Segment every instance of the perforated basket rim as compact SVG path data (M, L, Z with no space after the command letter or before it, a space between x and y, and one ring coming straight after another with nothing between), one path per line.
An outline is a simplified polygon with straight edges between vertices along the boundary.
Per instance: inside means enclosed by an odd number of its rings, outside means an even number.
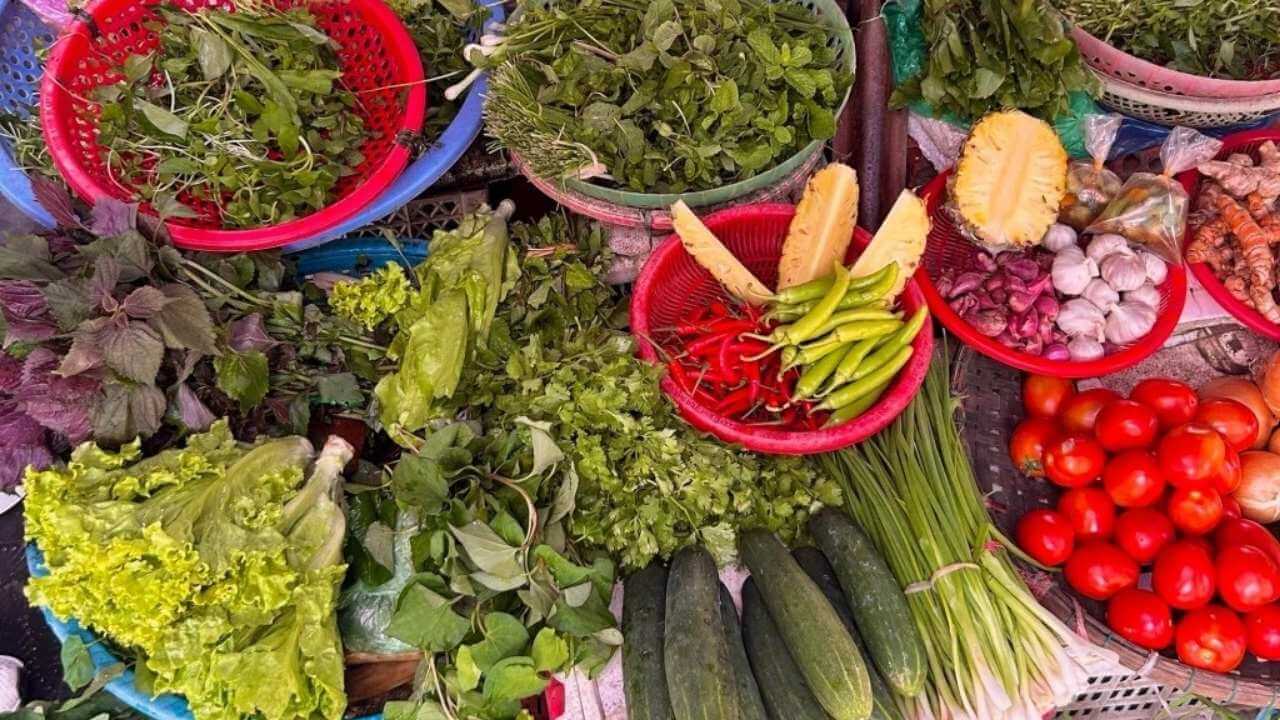
M56 221L35 197L30 178L19 168L7 140L0 140L0 194L24 215L45 229L53 229L56 225ZM11 13L27 13L38 22L47 26L38 14L18 0L0 0L0 19ZM9 43L18 41L16 37L0 36L0 53L4 52L5 48ZM51 35L57 34L51 29ZM34 105L30 110L35 111Z
M465 99L457 114L438 139L429 139L433 143L427 151L411 163L389 188L367 207L354 216L323 232L285 247L285 253L299 252L335 240L363 227L377 222L392 214L427 190L455 165L480 134L483 127L483 103L488 90L488 71L477 78L467 92ZM488 8L491 14L484 24L484 32L492 32L506 17L502 3L489 0L473 0L477 8Z
M1101 75L1132 84L1132 80L1090 61L1093 55L1110 60L1117 71L1128 71L1136 77L1147 77L1152 82L1173 87L1175 93L1194 97L1228 99L1254 97L1280 93L1280 79L1253 81L1208 78L1167 68L1132 55L1117 48L1079 27L1072 27L1071 33L1088 65Z
M778 164L751 177L710 189L681 193L643 193L606 187L574 178L557 179L544 179L545 182L556 183L582 195L626 207L646 209L667 208L680 199L693 208L722 204L775 184L804 164L823 149L826 142L815 140ZM852 31L844 12L831 0L811 0L820 17L831 29L837 43L845 48L842 66L856 77L856 47ZM852 94L852 83L835 110L835 118L840 118ZM533 179L526 163L521 163L522 173Z
M723 440L760 453L787 455L806 455L837 450L857 443L887 427L906 407L922 386L931 358L934 344L932 319L927 313L924 325L912 344L914 352L882 397L859 417L833 428L813 431L788 431L750 426L716 414L683 389L667 374L660 380L660 387L690 424ZM651 307L661 293L666 268L677 263L694 263L677 236L673 234L664 239L647 260L635 282L630 309L631 333L637 344L637 353L644 361L659 363L657 350L650 340L654 329L650 324ZM714 233L721 227L732 223L763 219L791 219L795 213L795 206L781 203L760 203L729 208L703 217L702 222ZM908 280L902 295L904 312L909 313L927 304L915 280ZM860 250L870 242L871 234L857 226L854 233L853 245ZM779 256L783 238L778 239ZM709 273L702 271L713 282Z
M1180 112L1211 115L1216 114L1234 114L1247 113L1264 115L1280 109L1280 92L1247 97L1217 98L1168 93L1150 89L1100 72L1094 69L1094 73L1102 83L1105 92L1136 102Z
M937 290L923 262L914 274L933 314L940 323L969 347L999 362L1027 372L1069 378L1095 377L1112 373L1136 364L1160 348L1171 335L1179 320L1186 303L1186 275L1181 264L1168 263L1168 279L1158 288L1166 301L1165 309L1157 315L1157 320L1151 331L1143 338L1124 349L1093 361L1055 361L1008 348L994 339L981 334L955 312ZM952 171L947 170L935 177L921 192L932 224L928 241L933 242L940 222L951 222L942 215L947 181Z
M1272 323L1250 306L1233 297L1206 263L1187 263L1191 272L1213 299L1239 322L1257 334L1275 340L1280 340L1280 324ZM1269 140L1280 142L1280 129L1266 128L1228 135L1224 140L1217 158L1224 159L1237 150L1254 143ZM1197 169L1191 169L1179 175L1178 179L1186 189L1192 200L1192 208L1199 193L1201 176ZM1192 230L1188 226L1188 241Z
M170 221L166 226L175 245L188 249L218 252L241 252L272 248L302 241L352 217L376 199L401 173L408 163L410 152L407 147L394 141L385 159L352 192L316 212L284 223L251 229L231 230L190 227ZM69 94L58 80L75 72L75 60L84 54L95 30L85 18L78 18L68 25L51 52L40 88L40 116L45 138L57 169L76 194L90 203L115 194L88 174L69 149L75 141L59 122L61 118L70 116ZM422 62L410 35L397 15L381 0L333 0L356 6L376 19L390 52L400 67L407 68L411 85L407 90L399 131L416 132L421 128L426 112L426 92ZM91 0L84 9L89 18L96 18L103 10L103 5L117 0ZM127 0L136 4L143 0Z

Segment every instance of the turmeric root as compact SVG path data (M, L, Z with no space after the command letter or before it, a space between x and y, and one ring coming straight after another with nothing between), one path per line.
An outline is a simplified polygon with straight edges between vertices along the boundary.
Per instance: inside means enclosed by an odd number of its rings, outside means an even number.
M1213 160L1201 164L1197 167L1200 173L1216 180L1227 193L1236 199L1243 199L1253 193L1257 193L1267 199L1274 199L1280 195L1280 174L1261 166L1244 166L1228 161Z
M1225 221L1218 215L1195 227L1192 240L1188 245L1186 253L1186 261L1192 263L1209 263L1217 272L1221 253L1220 248L1224 243L1229 230Z
M1251 288L1261 288L1269 294L1275 286L1274 266L1275 260L1271 252L1268 236L1248 212L1236 200L1223 196L1218 199L1218 208L1230 231L1235 236L1240 247L1240 253L1248 268L1248 278Z
M1275 301L1271 288L1252 285L1249 289L1249 299L1254 308L1270 322L1280 324L1280 308Z

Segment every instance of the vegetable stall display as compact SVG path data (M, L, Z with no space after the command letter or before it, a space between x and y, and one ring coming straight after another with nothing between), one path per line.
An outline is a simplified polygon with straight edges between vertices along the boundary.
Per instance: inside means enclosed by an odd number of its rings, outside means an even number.
M1014 432L1010 453L1021 471L1065 488L1054 509L1029 510L1017 523L1017 542L1036 562L1063 569L1066 582L1083 597L1106 603L1106 619L1116 633L1138 646L1157 651L1175 646L1178 659L1189 666L1226 673L1240 665L1247 651L1264 660L1277 660L1275 602L1280 599L1280 543L1263 524L1276 521L1275 502L1280 485L1280 457L1261 450L1270 440L1276 421L1260 389L1248 380L1227 377L1208 381L1197 391L1182 382L1152 377L1139 382L1126 398L1102 388L1077 393L1070 381L1029 375L1022 392L1028 416ZM1139 586L1139 575L1149 566L1151 586Z

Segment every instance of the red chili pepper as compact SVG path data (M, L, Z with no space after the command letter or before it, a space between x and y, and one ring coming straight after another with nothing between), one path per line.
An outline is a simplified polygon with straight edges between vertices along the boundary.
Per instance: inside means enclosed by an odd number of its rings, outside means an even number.
M720 346L727 338L731 340L733 337L733 333L716 333L707 335L691 342L684 348L689 355L697 356L701 356L711 352L718 351Z
M685 369L678 361L672 360L667 364L668 370L678 386L686 391L690 390L690 384L688 375Z
M731 417L736 417L751 406L751 402L749 396L749 388L743 387L731 393L727 396L716 406L715 410L719 414Z
M719 365L719 370L732 382L736 382L740 377L740 370L738 364L740 356L735 357L732 351L735 345L734 338L731 334L730 336L725 337L718 351L717 358Z
M709 307L712 316L722 318L731 316L728 306L723 302L718 300L711 303Z

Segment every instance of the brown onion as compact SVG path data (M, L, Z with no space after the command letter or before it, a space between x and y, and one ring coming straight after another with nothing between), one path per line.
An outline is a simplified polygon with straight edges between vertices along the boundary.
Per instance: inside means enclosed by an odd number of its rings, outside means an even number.
M1265 401L1261 390L1253 383L1247 379L1239 377L1226 376L1213 379L1200 387L1198 393L1202 399L1221 398L1236 400L1250 409L1258 419L1258 435L1251 447L1258 450L1266 447L1272 429L1276 424L1276 418Z
M1232 496L1240 503L1243 516L1260 523L1267 524L1280 519L1280 456L1274 453L1258 451L1250 451L1241 454L1242 480Z
M1273 414L1280 415L1280 351L1276 351L1269 359L1259 377L1259 386L1263 399Z

